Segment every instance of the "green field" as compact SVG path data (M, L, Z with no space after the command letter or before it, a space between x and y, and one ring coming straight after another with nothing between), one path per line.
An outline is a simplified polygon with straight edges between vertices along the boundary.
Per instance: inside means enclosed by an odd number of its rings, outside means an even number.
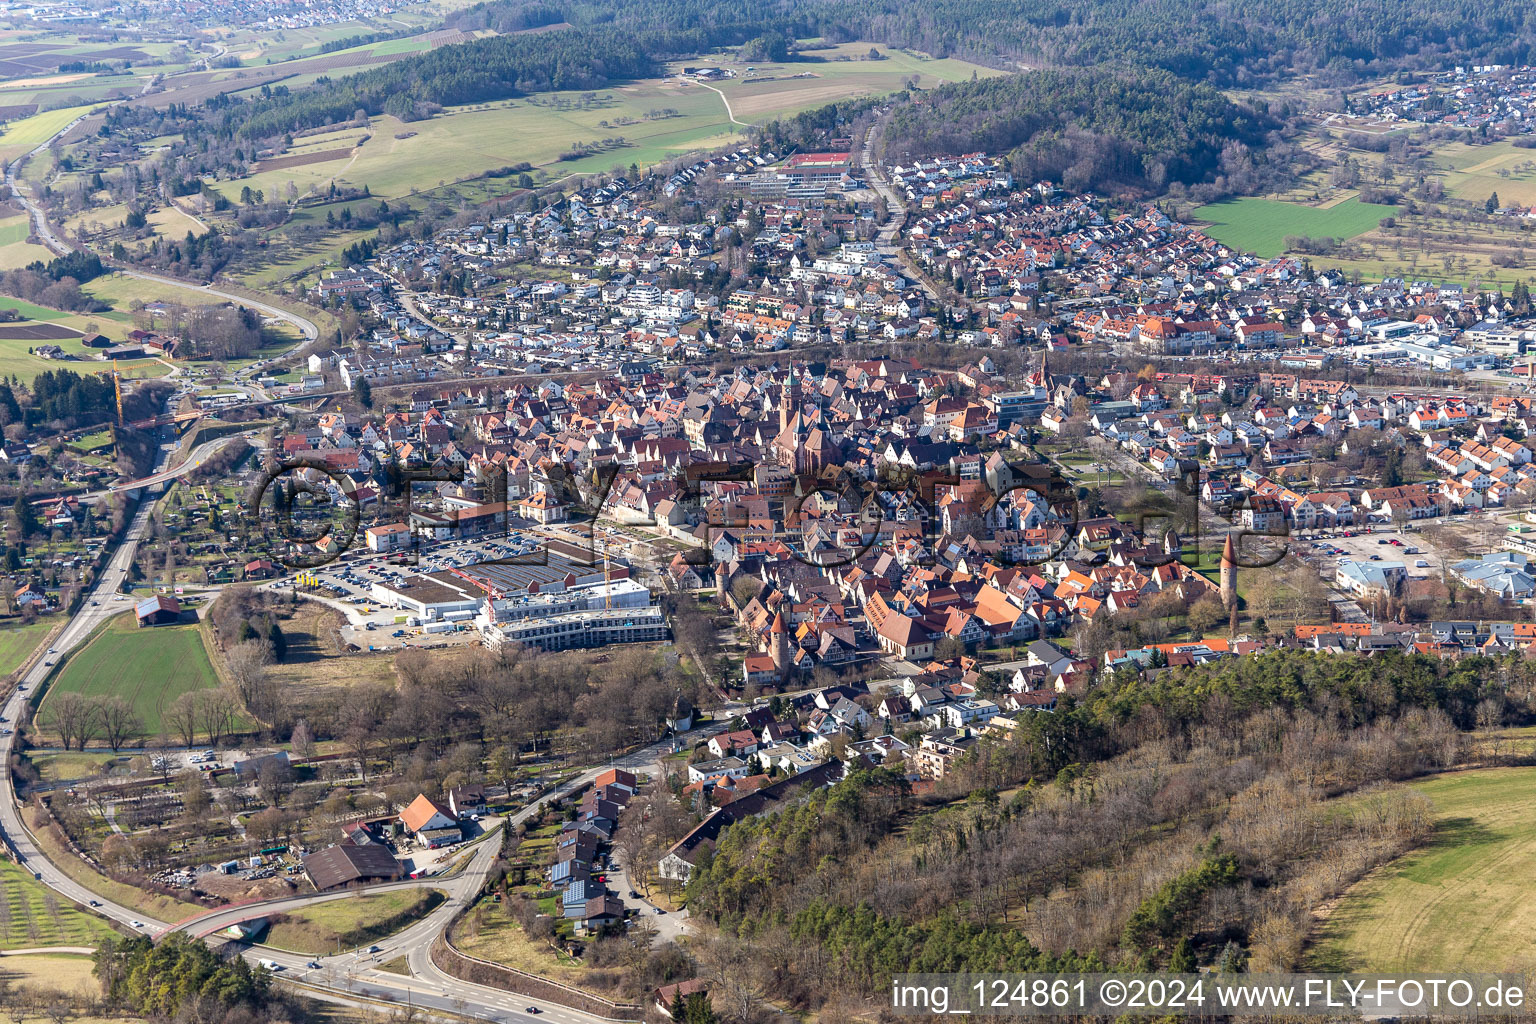
M1206 233L1229 246L1267 258L1276 256L1285 251L1286 236L1353 238L1377 228L1380 219L1397 214L1399 207L1363 203L1355 196L1326 209L1266 199L1246 198L1227 200L1200 207L1194 211L1195 219L1205 224Z
M326 955L372 943L398 931L424 916L443 902L445 895L439 890L406 889L375 895L368 895L316 904L297 912L280 915L272 924L261 943L286 950L315 955Z
M1444 169L1443 179L1447 194L1476 203L1484 202L1490 194L1497 192L1503 205L1536 205L1536 151L1518 147L1507 141L1484 145L1449 144L1436 148L1433 164Z
M572 91L452 108L430 119L405 123L388 116L373 117L367 128L349 127L299 139L280 159L320 157L311 162L259 169L246 177L210 182L211 187L236 201L247 186L269 198L287 194L290 183L300 196L327 191L330 184L369 188L372 197L394 200L423 195L455 205L476 205L516 191L515 179L479 179L489 169L527 162L543 183L635 165L646 168L689 153L731 145L740 139L745 127L850 97L895 92L915 78L921 87L999 73L958 59L938 60L894 50L876 62L865 59L869 44L849 44L813 51L821 62L753 65L753 78L745 78L745 64L716 61L743 76L717 84L722 93L671 74L587 93ZM253 287L267 287L336 258L342 248L369 232L348 233L325 229L326 216L349 204L298 206L291 221L295 228L318 228L326 233L323 241L275 246L262 263L242 266L242 279ZM578 142L597 147L589 155L563 160ZM77 219L110 221L113 217L88 210Z
M112 928L102 919L78 909L74 904L58 896L31 877L29 872L9 861L0 861L0 950L61 946L94 947L104 939L115 934Z
M72 655L49 687L48 696L61 692L77 692L92 696L114 694L129 701L143 720L143 736L159 735L163 730L162 711L183 693L216 686L218 682L197 626L187 625L138 628L131 610L113 620L104 631L95 637L84 649ZM47 722L47 697L39 712L41 720Z
M19 624L0 627L0 676L8 675L20 666L53 627L57 620L53 618L45 618L26 625Z
M1511 768L1450 773L1411 786L1433 800L1436 829L1432 841L1355 885L1330 915L1313 958L1318 965L1330 969L1410 973L1415 971L1472 969L1494 971L1525 964L1536 933L1536 898L1529 886L1536 869L1536 768Z
M36 321L58 321L70 315L66 312L39 305L9 296L0 295L0 309L14 309L24 318ZM8 225L0 221L0 231L4 230Z
M0 158L11 160L30 151L51 137L77 117L93 109L93 105L69 107L46 111L9 123L0 134Z

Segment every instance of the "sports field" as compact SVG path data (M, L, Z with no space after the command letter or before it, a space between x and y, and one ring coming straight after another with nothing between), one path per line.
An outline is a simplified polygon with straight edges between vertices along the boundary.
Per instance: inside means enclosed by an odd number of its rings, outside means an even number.
M78 947L94 947L102 940L115 934L104 920L80 910L71 902L59 897L33 878L23 868L8 861L0 861L0 950L65 946Z
M154 736L164 731L162 712L183 693L217 686L217 680L197 626L186 625L137 628L132 611L118 617L82 650L71 656L58 677L51 683L39 713L40 720L47 722L47 701L58 692L78 692L89 696L118 695L131 702L143 722L143 735Z
M1229 246L1267 258L1276 256L1284 252L1286 236L1325 237L1347 240L1377 228L1381 219L1397 214L1399 207L1362 203L1356 196L1325 208L1257 198L1226 200L1200 207L1194 211L1195 218L1204 224L1206 233Z
M1528 963L1536 932L1536 897L1529 882L1536 873L1536 768L1509 768L1450 773L1411 786L1433 800L1436 829L1432 841L1352 887L1329 917L1312 958L1326 969L1399 973L1467 969L1494 971Z

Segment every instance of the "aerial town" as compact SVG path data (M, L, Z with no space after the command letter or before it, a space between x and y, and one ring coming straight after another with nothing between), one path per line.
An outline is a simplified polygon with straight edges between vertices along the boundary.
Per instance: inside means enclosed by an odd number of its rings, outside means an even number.
M24 342L31 380L0 374L0 483L15 492L1 543L3 842L0 952L71 960L130 1018L193 1019L194 1001L155 1000L136 982L167 947L204 973L198 1013L257 1006L260 1021L400 1011L478 1019L763 1024L787 1012L825 1024L880 1021L892 962L918 970L1284 972L1369 941L1324 910L1445 834L1457 794L1419 795L1439 774L1530 771L1536 678L1536 314L1527 284L1364 273L1335 247L1238 247L1182 193L1080 187L1080 163L1045 181L1014 150L900 157L881 142L896 100L875 96L788 127L750 124L752 93L827 72L754 37L736 57L672 58L648 122L676 120L708 89L743 132L592 172L590 142L558 158L587 169L537 178L510 160L473 201L439 202L430 222L400 198L328 182L333 246L319 227L320 185L231 200L201 184L155 180L174 239L128 201L118 236L90 221L110 183L81 187L72 230L112 256L59 240L19 188L26 242L60 255L3 274L0 338ZM1380 80L1312 123L1367 136L1400 123L1497 139L1511 174L1532 120L1536 70L1480 63ZM407 40L427 54L522 32L570 33L578 13L482 6L423 41L394 16L415 4L175 4L178 22L302 32L358 21L371 32L330 40L337 52ZM231 212L258 267L280 243L265 229L304 217L319 269L250 286L219 264L192 308L157 290L89 305L72 271L133 291L223 242L181 226ZM347 148L281 156L341 122L222 145L276 175L434 132L441 109L395 109L387 135L345 96ZM165 4L38 6L35 19L163 20ZM504 115L560 90L562 109L608 111L614 97L522 83ZM257 109L313 84L277 71L242 89ZM1409 208L1351 193L1333 198L1389 232ZM1529 229L1530 205L1489 197L1482 215L1509 232ZM874 66L917 56L858 43L837 62ZM982 91L985 78L958 58L951 85ZM34 998L13 1020L66 1024ZM209 48L187 75L228 72Z

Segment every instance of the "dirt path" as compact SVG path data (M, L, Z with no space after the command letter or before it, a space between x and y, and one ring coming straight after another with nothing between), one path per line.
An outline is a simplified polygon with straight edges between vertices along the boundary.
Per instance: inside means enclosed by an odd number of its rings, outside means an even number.
M729 100L723 91L713 86L700 82L703 87L719 95L723 103L729 119L733 123L739 126L746 127L756 127L756 125L741 121L736 118L734 114Z

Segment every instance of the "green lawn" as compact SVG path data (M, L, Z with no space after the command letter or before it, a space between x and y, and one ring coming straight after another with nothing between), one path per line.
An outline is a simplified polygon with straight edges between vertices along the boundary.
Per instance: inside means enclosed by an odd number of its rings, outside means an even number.
M131 610L114 620L81 651L72 655L50 687L40 710L40 720L48 721L47 698L58 692L78 692L91 696L111 694L120 696L132 703L143 722L143 735L154 736L163 731L162 711L183 693L216 686L217 680L197 626L185 625L138 628Z
M1193 213L1198 220L1206 223L1206 233L1231 247L1269 258L1284 252L1286 236L1353 238L1377 227L1380 219L1397 214L1399 207L1363 203L1355 196L1327 209L1280 201L1252 198L1232 199L1200 207Z
M407 889L375 895L369 895L317 904L297 912L280 915L272 924L262 943L286 950L315 955L326 955L372 943L404 928L428 913L443 902L445 894L438 890Z
M39 644L55 623L55 619L45 618L26 625L17 624L0 627L0 676L7 675L16 670Z
M102 919L79 909L32 878L30 872L8 861L0 861L0 948L5 950L57 946L95 947L104 939L115 934L112 928Z
M1536 768L1511 768L1449 773L1410 786L1433 801L1436 828L1431 842L1353 886L1330 916L1312 959L1326 969L1408 973L1427 970L1453 971L1460 969L1495 971L1524 964L1536 934L1536 905L1529 883L1536 870Z

